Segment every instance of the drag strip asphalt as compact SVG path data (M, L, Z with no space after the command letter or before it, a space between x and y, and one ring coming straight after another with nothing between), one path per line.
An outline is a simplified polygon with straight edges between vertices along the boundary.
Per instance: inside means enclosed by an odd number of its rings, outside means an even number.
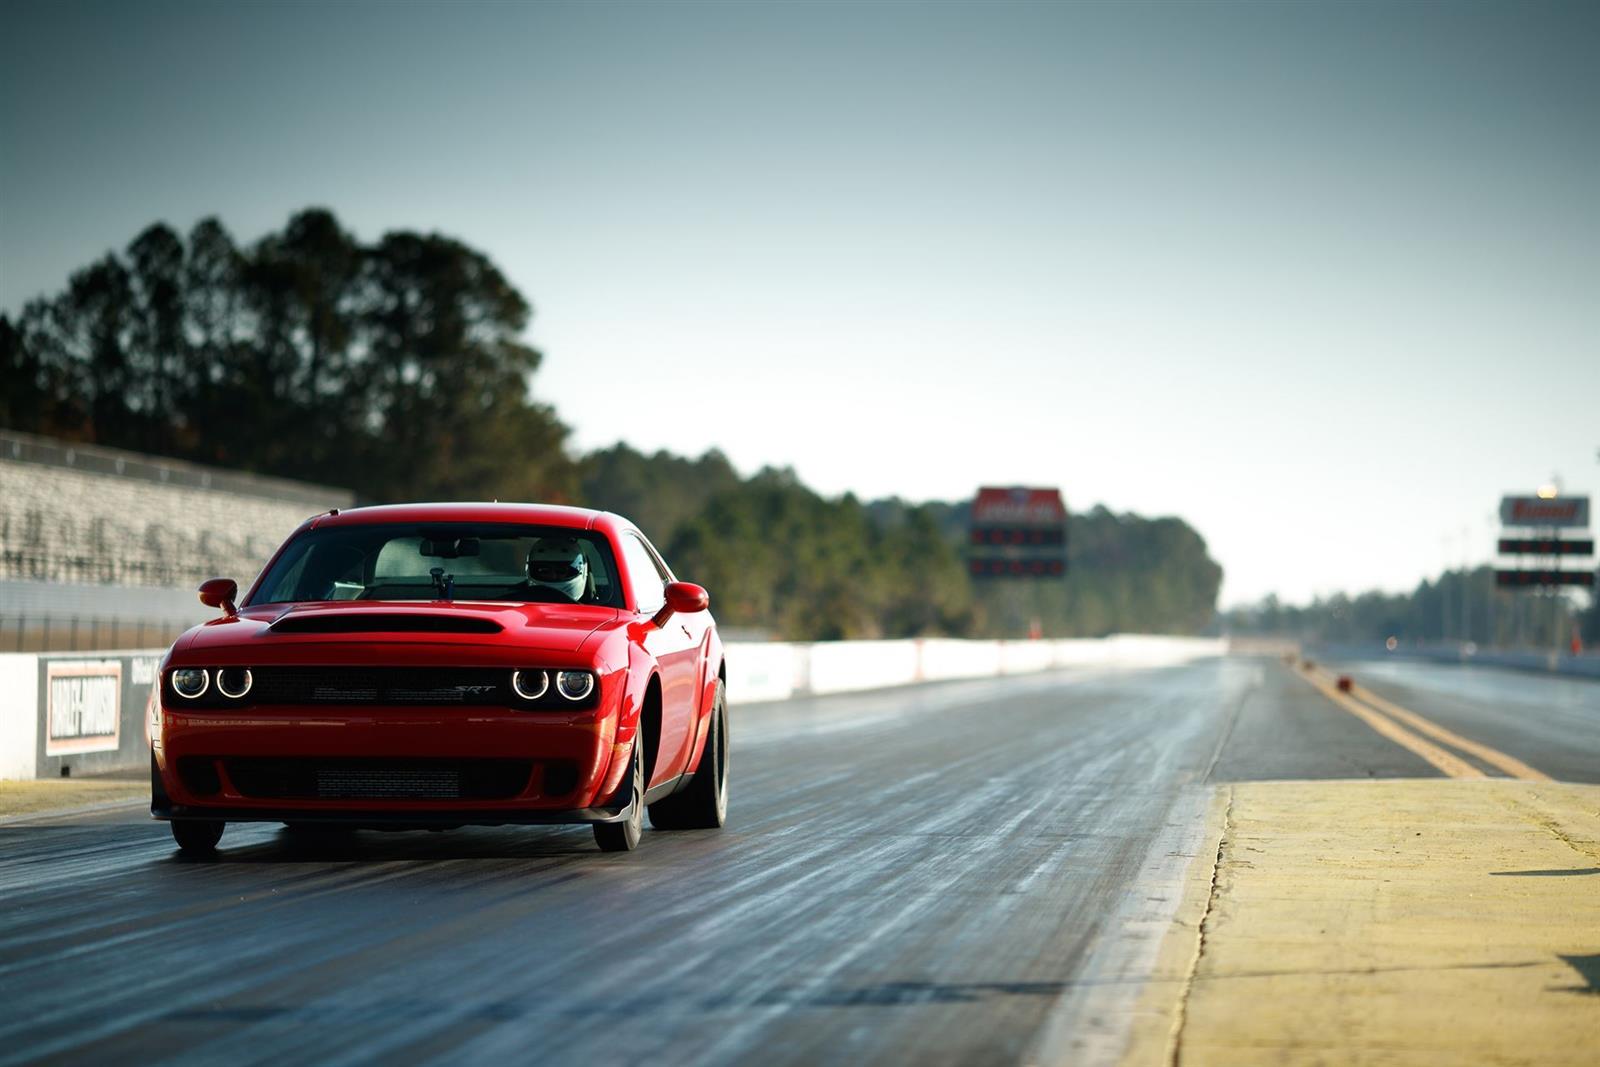
M1235 658L1149 671L1083 671L941 684L733 708L730 826L721 832L649 832L635 854L601 855L586 828L495 828L357 835L307 843L272 826L230 826L215 863L179 860L165 826L129 810L0 825L0 1062L351 1062L536 1058L545 1063L1018 1063L1091 985L1099 1012L1139 996L1124 927L1150 884L1174 882L1189 858L1174 843L1205 819L1209 783L1256 779L1441 778L1436 768L1377 734L1274 661ZM1546 740L1492 741L1438 709L1407 705L1557 775ZM1396 701L1410 686L1374 674L1362 683ZM1543 730L1535 713L1520 719L1523 735Z

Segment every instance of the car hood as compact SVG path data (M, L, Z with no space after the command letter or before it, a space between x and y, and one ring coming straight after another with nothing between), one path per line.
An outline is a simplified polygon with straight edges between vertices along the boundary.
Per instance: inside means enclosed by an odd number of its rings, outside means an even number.
M361 645L494 646L576 653L594 630L618 617L617 609L584 605L555 605L532 603L442 601L438 602L313 602L243 608L236 617L214 619L190 631L174 650L189 654L199 651L246 650L257 655L280 648L287 650L308 645L339 646Z

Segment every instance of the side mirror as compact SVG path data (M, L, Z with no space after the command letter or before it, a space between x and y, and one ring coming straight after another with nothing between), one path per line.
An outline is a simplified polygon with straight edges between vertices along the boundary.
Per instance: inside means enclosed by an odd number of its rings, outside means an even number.
M199 589L199 601L207 606L221 609L230 618L238 613L235 602L237 595L237 584L233 579L215 578L202 583Z
M691 583L681 582L672 582L665 587L665 604L652 620L659 628L674 614L688 614L707 610L709 606L709 593L702 587Z

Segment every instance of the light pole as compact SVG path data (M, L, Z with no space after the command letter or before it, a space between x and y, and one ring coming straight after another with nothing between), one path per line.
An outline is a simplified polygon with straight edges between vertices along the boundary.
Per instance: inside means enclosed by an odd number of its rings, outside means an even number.
M1440 638L1442 644L1448 643L1448 628L1450 616L1449 606L1448 579L1449 560L1450 556L1449 547L1449 534L1441 535L1441 556L1443 564L1438 586L1441 602L1440 608L1441 630Z
M1496 610L1499 593L1492 572L1487 593L1487 643L1492 648L1499 647L1496 625ZM1486 517L1486 537L1493 538L1498 528L1497 525L1498 515L1492 511Z
M1563 641L1562 611L1563 597L1561 586L1559 584L1550 586L1549 591L1552 607L1550 613L1550 640L1554 642L1557 652L1560 651ZM1537 496L1542 500L1553 500L1559 497L1562 488L1559 476L1553 474L1549 481L1539 486ZM1560 571L1562 561L1559 546L1555 543L1559 538L1561 532L1559 526L1552 526L1549 531L1553 553L1551 557L1551 571Z

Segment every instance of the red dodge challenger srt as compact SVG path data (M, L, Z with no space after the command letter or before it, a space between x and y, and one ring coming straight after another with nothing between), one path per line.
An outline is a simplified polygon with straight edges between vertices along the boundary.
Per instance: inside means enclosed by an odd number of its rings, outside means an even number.
M619 515L574 508L512 504L421 504L336 510L307 520L280 548L236 607L237 583L216 578L201 585L200 599L223 614L184 633L163 660L152 728L152 815L167 820L184 853L210 853L230 821L282 821L295 828L324 824L399 829L512 824L590 823L601 849L622 852L638 845L645 808L659 830L722 827L727 805L728 737L723 650L702 587L678 581L647 539Z

